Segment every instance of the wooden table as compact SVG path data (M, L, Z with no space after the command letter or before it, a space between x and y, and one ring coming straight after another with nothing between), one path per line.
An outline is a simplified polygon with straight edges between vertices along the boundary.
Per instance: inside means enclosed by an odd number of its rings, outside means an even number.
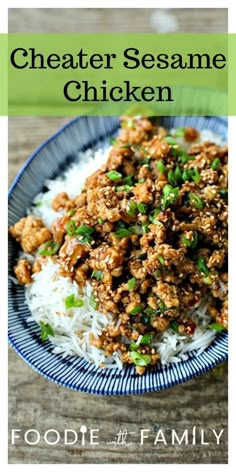
M48 381L37 374L20 359L13 350L9 347L9 436L12 429L21 429L21 435L30 429L36 429L42 435L50 429L56 429L62 436L65 429L71 429L79 432L81 425L100 430L100 445L94 446L87 443L83 447L80 442L70 446L63 445L63 436L56 446L48 446L42 439L36 446L28 445L21 437L14 446L9 445L9 462L13 464L24 463L40 464L125 463L167 464L176 463L227 463L227 364L222 365L198 378L165 391L142 395L119 397L100 397L73 392ZM9 32L84 32L131 31L148 32L155 31L151 18L154 12L150 9L107 10L99 9L60 9L56 11L52 9L9 9ZM64 117L17 117L9 119L9 185L29 155L39 144L70 119ZM227 10L193 9L183 10L175 9L171 11L178 20L179 31L204 32L227 32ZM136 433L132 440L133 444L129 447L123 446L108 445L106 441L112 441L117 432L125 429ZM189 433L189 445L172 445L170 439L170 430L176 430L180 437L186 428ZM218 431L225 429L218 447L212 437L212 428ZM162 443L153 444L158 429L162 430L168 445ZM139 436L141 428L150 430L148 439L140 447ZM197 429L197 445L191 445L191 431L195 425ZM201 428L205 433L205 441L209 445L200 445L199 438Z
M65 446L62 441L56 446L50 446L41 441L36 446L30 446L20 439L15 446L9 446L9 463L15 463L136 463L227 463L227 368L225 364L193 380L165 391L142 395L119 397L101 397L74 392L50 382L37 374L20 359L13 350L9 347L9 432L13 429L21 429L23 433L30 429L37 429L41 434L50 429L55 429L62 433L67 428L78 431L83 423L89 428L100 429L101 442L99 446L85 445L83 448L79 442L73 446ZM10 183L29 155L40 143L69 120L65 117L15 117L9 119L9 177ZM205 430L209 445L173 445L160 443L154 447L153 442L158 427L162 429L168 439L170 429L176 429L180 436L186 428L190 431L196 425L200 435L200 429ZM136 432L134 443L131 447L106 445L106 442L112 440L117 431L125 429ZM141 428L150 430L150 440L146 440L142 448L138 443L138 435ZM224 432L219 447L212 440L212 428L218 431L224 428Z

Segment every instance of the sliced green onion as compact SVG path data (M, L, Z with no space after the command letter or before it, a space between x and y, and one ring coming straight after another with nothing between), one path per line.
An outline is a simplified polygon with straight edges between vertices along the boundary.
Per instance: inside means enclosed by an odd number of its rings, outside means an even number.
M171 170L169 171L168 172L167 177L169 184L171 184L173 187L177 185L177 183L175 177L174 172L175 171Z
M122 149L130 149L132 146L132 144L126 144L119 147Z
M142 305L138 305L132 309L129 313L131 315L135 315L139 313L143 310L143 306Z
M142 224L142 226L141 226L143 234L146 234L149 230L149 223L144 223L146 224Z
M93 271L91 275L91 277L93 277L97 279L98 280L102 280L103 278L103 272L98 270L97 271Z
M176 138L183 138L185 134L185 128L176 128L176 129L173 136Z
M203 273L206 276L208 276L210 272L207 266L203 257L201 256L200 256L197 261L197 267L199 271L199 272Z
M192 180L196 183L199 183L201 179L201 177L197 169L194 168L191 172L191 176Z
M177 165L174 171L174 175L176 183L177 184L181 183L182 179L182 173L180 167Z
M131 235L133 233L129 230L124 228L122 228L118 229L115 233L115 236L121 239L127 237Z
M216 171L217 170L218 170L221 164L221 162L219 158L215 158L212 162L211 164L211 168Z
M186 151L182 150L181 153L178 158L178 161L184 164L191 160L195 160L195 156L192 156L188 155Z
M198 209L202 209L204 206L204 202L202 198L195 194L191 192L189 194L189 200L190 202L194 207Z
M55 242L51 240L52 241L48 241L41 246L39 250L39 255L46 256L50 256L55 254L58 250L60 246L59 243L55 243Z
M153 334L149 333L145 333L147 334L144 334L141 338L139 342L139 344L143 344L147 345L151 343L153 339Z
M115 189L117 192L127 192L127 193L131 191L132 187L129 185L122 185L120 186L116 186Z
M158 259L162 266L163 265L164 267L165 263L165 260L163 256L158 256Z
M65 298L65 308L67 309L77 307L82 307L84 305L84 301L81 299L76 299L74 294L72 294Z
M194 238L192 242L191 247L193 249L195 249L196 245L197 247L198 241L198 232L196 231L194 231Z
M35 207L39 207L43 205L44 204L40 201L36 202L34 204Z
M133 290L136 286L137 280L136 282L136 278L132 277L134 278L129 279L127 283L128 289L129 291Z
M125 184L127 184L129 186L133 186L133 175L130 175L123 178L124 185Z
M118 140L115 138L111 137L110 139L110 143L113 145L117 145L118 144Z
M147 212L147 205L144 203L139 203L137 204L138 212L142 214L146 214Z
M105 220L101 218L98 218L98 223L100 224L104 224L105 222Z
M158 311L149 306L147 306L144 311L144 313L148 315L149 316L155 315L154 314Z
M169 144L173 146L174 145L178 145L178 144L175 139L171 136L167 136L162 139L167 142Z
M121 179L122 178L122 174L117 171L113 170L112 170L108 172L107 171L106 175L109 179L113 181L117 181Z
M75 208L71 208L71 209L67 211L67 215L70 216L74 216L75 212L76 214L76 209Z
M137 207L136 203L132 200L131 199L128 205L128 208L127 213L130 217L134 217L135 216L137 211Z
M147 254L145 253L140 253L137 257L138 260L146 260L147 258Z
M158 208L155 209L150 212L148 219L149 217L149 221L153 223L154 222L156 217L160 214L161 210Z
M222 197L222 198L227 199L228 197L228 190L226 189L220 189L219 192Z
M142 234L142 227L138 225L134 225L132 226L131 227L130 225L129 230L131 234L140 235Z
M179 333L179 325L177 321L172 320L169 325L172 330L176 333Z
M163 303L165 302L159 301L159 305L158 303L159 309L162 313L167 310L167 308L165 304Z
M212 281L210 276L209 275L205 277L202 278L204 279L202 279L205 284L210 285L212 284Z
M127 122L127 127L129 127L131 129L136 129L134 121L132 119L128 119Z
M53 329L50 324L46 323L42 321L40 321L41 335L40 334L41 339L43 342L46 341L49 335L51 336L55 336L54 330Z
M184 236L181 237L181 238L185 245L189 247L191 247L192 244L191 241Z
M161 161L158 161L156 165L157 165L157 168L159 172L163 174L166 170L166 168L163 162L164 161L159 160Z
M152 360L151 356L147 354L141 354L135 351L131 351L130 354L130 355L132 359L134 364L138 366L146 366L150 364Z
M143 183L147 180L145 178L141 178L143 179L138 180L138 183Z
M75 234L78 235L86 236L90 235L95 231L94 228L86 225L82 225L80 226L76 229Z
M225 330L225 327L216 322L214 323L212 323L208 325L208 329L209 328L218 332Z
M129 350L134 351L135 351L139 348L139 344L133 343L132 342L129 346Z
M176 201L178 197L179 191L179 187L175 187L174 189L171 185L165 185L163 189L163 201L162 205L164 210L168 208L168 206Z
M67 233L69 236L73 236L75 234L76 228L76 224L74 220L69 220L66 225L66 229Z
M182 178L184 182L189 181L191 177L188 170L186 169L185 168L182 174Z
M97 310L98 306L98 302L97 302L93 293L92 293L90 297L89 302L90 306L95 310Z

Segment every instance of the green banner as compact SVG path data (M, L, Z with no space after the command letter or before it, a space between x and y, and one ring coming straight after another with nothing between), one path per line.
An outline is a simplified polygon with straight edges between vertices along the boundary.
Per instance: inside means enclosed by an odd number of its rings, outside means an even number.
M235 76L231 67L234 60L234 37L226 34L10 34L0 36L1 45L0 56L2 89L1 106L1 115L37 116L54 115L117 115L126 114L171 115L222 115L235 114L236 102L230 95L228 104L228 74L231 82ZM7 72L8 74L8 94L7 91Z

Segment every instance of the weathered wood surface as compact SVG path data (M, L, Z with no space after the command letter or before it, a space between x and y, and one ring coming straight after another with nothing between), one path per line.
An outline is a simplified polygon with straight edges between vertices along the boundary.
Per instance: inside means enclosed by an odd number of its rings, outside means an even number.
M227 369L226 364L189 382L164 391L149 394L120 397L102 397L83 394L71 391L50 382L37 374L21 360L13 350L9 347L9 433L14 429L21 429L23 433L30 429L35 429L42 434L49 429L55 429L62 434L65 429L73 429L78 432L81 425L100 430L100 445L91 447L87 442L83 448L81 442L71 446L64 446L62 438L58 446L49 446L41 440L38 445L30 446L21 439L13 446L9 445L9 462L13 464L22 463L71 463L75 464L94 463L227 463ZM33 117L21 118L9 118L9 184L11 182L31 152L69 119L64 117ZM121 428L137 433L132 438L133 445L129 447L107 445L106 441L111 441ZM175 429L180 436L187 427L189 431L189 445L171 445L168 430ZM191 430L196 425L199 437L200 429L205 430L209 445L191 445ZM154 447L155 430L159 427L166 433L168 444L159 443ZM150 430L150 439L146 440L143 447L139 445L139 433L141 428ZM213 428L217 431L224 430L219 446L216 445L211 432Z
M86 32L136 32L140 33L155 32L163 32L163 28L173 27L173 21L167 16L163 16L163 9L130 8L124 9L104 9L100 8L94 9L66 9L62 8L56 9L33 9L29 8L27 9L9 9L9 32L25 32L29 33L38 32L45 32L58 33L69 32L73 33ZM182 9L168 9L167 14L175 18L175 31L180 32L192 32L219 33L227 32L227 9L223 8L219 9L200 9L196 8Z

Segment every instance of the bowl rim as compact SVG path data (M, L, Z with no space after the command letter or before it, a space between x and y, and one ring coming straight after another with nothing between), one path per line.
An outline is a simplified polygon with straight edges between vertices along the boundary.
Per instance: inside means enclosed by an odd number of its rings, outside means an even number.
M226 361L228 357L228 351L221 352L220 359L215 358L207 361L207 364L198 363L197 369L189 371L186 376L179 376L173 380L169 378L167 383L161 382L160 385L148 386L140 386L136 389L132 389L128 392L125 390L114 391L114 390L108 392L95 387L79 386L70 385L65 381L56 379L53 374L48 374L41 368L36 367L32 361L23 353L21 351L15 343L10 334L8 332L8 340L10 345L23 361L37 373L46 379L74 391L102 396L118 396L150 393L164 390L187 382L207 372L221 363ZM54 133L40 144L30 155L16 176L8 191L8 199L10 198L24 172L41 151L44 148L52 141L59 136L69 127L84 118L83 116L79 116L72 119L67 123L62 126ZM228 332L223 332L223 335L226 341L228 341ZM226 119L227 117L220 116L216 118ZM187 360L182 362L191 361L192 357ZM173 363L170 365L174 366L177 364ZM87 119L93 117L86 116ZM164 118L172 118L167 116ZM217 342L216 338L213 342ZM158 370L155 374L158 375ZM168 371L168 364L166 368ZM198 356L200 357L202 353Z

